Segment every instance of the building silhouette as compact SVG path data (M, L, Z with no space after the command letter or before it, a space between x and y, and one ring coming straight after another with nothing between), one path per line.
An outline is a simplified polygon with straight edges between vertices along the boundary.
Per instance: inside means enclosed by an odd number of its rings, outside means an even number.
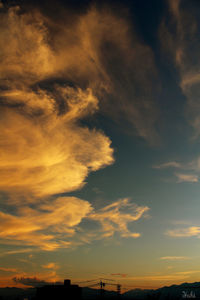
M77 285L71 285L71 281L68 279L66 280L64 280L64 285L46 285L42 287L39 287L37 288L36 297L37 300L42 300L46 299L51 300L73 300L75 299L80 300L81 298L82 292L82 288Z

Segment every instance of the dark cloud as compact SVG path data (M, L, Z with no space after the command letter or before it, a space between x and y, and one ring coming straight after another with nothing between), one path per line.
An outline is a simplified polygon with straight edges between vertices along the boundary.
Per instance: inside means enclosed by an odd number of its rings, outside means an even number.
M19 283L23 284L27 286L36 287L40 287L46 285L51 285L52 283L53 282L49 282L42 280L41 280L35 277L23 277L17 278L19 277L14 277L12 280L17 283ZM61 282L54 282L54 284L60 285L64 284Z
M199 39L200 21L199 23L200 18L199 1L168 0L168 14L163 21L160 27L160 37L163 48L165 50L165 54L168 53L172 59L175 68L177 69L179 85L181 90L187 101L185 108L185 114L187 119L194 129L194 133L193 137L197 138L200 134L200 107L199 102L200 62L199 53L200 43Z

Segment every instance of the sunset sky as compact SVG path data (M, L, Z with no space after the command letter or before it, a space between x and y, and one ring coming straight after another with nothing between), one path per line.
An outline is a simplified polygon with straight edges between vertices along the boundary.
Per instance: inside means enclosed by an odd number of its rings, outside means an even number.
M57 282L69 277L73 283L102 277L114 280L125 288L152 288L185 282L200 281L200 65L200 4L198 0L120 0L94 1L86 0L33 1L28 0L0 2L0 226L0 287L9 286L25 287L36 286L40 281Z

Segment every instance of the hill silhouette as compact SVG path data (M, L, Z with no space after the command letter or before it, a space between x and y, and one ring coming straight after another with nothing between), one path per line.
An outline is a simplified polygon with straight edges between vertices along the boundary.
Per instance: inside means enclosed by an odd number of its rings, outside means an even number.
M186 299L192 299L190 298L200 299L200 282L196 282L194 283L183 283L179 285L164 286L164 287L155 290L151 289L133 289L121 294L119 299L128 300L132 299L137 300L143 300L141 299L148 300L162 300L167 299L165 300ZM0 288L0 300L22 300L27 299L34 300L36 293L36 288L32 288L24 289L12 287L7 287L5 288ZM86 287L82 288L82 300L94 300L100 298L100 290ZM105 291L104 295L104 299L112 299L117 298L117 292L113 291Z

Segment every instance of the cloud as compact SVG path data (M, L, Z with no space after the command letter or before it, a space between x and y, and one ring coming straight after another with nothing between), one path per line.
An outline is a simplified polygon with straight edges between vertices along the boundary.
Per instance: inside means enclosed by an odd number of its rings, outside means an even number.
M133 203L128 199L121 199L99 210L95 211L89 202L75 197L60 197L49 202L37 204L33 209L28 206L19 207L15 214L0 212L0 239L2 244L15 245L21 245L22 241L24 245L31 246L35 249L40 249L48 251L53 251L59 248L67 248L77 246L84 243L90 243L90 241L111 237L116 233L125 238L127 237L138 238L140 233L131 232L128 228L128 224L136 221L143 217L149 209L148 207L139 206ZM55 263L50 263L42 267L52 269L58 268ZM83 228L83 222L93 221L93 225L88 228ZM30 249L24 249L16 251L10 254L30 251Z
M167 282L178 281L182 281L187 279L190 278L190 275L195 274L200 272L197 270L189 270L187 271L180 272L176 272L169 274L154 274L142 276L127 276L127 274L119 273L115 273L110 275L113 276L121 276L121 280L138 281L148 282L153 281L160 281ZM14 282L21 283L25 285L30 286L37 287L45 285L52 284L52 281L44 280L34 277L16 277L12 279ZM57 284L62 284L64 283L57 281L59 282L54 282Z
M179 260L177 261L182 260L186 260L191 259L189 257L185 256L163 256L165 257L160 257L160 260L167 260L174 261Z
M174 237L198 237L199 239L200 235L200 227L196 226L189 226L191 227L177 229L171 230L169 230L165 233L169 236Z
M43 280L41 280L36 277L25 277L17 278L19 277L15 277L14 276L13 281L17 283L21 283L26 286L36 287L40 287L46 285L51 285L52 283L61 285L62 284L64 283L58 282L50 282Z
M0 271L12 273L15 273L20 272L15 268L10 268L0 267Z
M59 268L59 267L56 263L52 262L49 263L45 265L42 265L43 268L48 269L54 269L55 270Z
M111 142L105 135L98 131L79 127L76 123L76 118L84 113L94 98L89 90L85 92L68 88L63 88L62 90L66 98L73 97L68 101L69 111L63 116L59 116L51 113L47 116L43 116L36 121L35 118L31 119L12 111L6 109L2 116L0 125L1 133L1 170L0 168L1 179L0 188L5 191L10 191L31 192L38 196L48 195L58 193L71 191L83 186L84 180L90 171L94 171L113 162L113 151L110 147ZM35 114L34 109L31 103L31 107L27 105ZM44 105L43 98L41 98L42 105Z
M170 16L170 18L163 21L160 30L160 35L163 48L171 54L180 77L180 87L187 100L185 112L187 118L194 129L194 137L198 137L200 133L200 116L199 95L200 69L199 48L200 44L198 39L199 21L199 4L194 1L190 4L186 1L176 0L168 0Z
M100 111L116 121L131 134L135 133L151 143L156 143L158 139L158 135L156 131L156 125L159 115L158 107L156 102L158 95L157 86L159 86L153 52L149 46L141 42L129 20L128 14L123 14L118 11L116 15L108 5L104 5L97 7L93 6L88 9L86 14L81 15L77 22L69 29L62 32L55 37L55 44L60 46L57 64L59 59L62 67L66 60L70 66L71 76L75 77L76 81L87 82L100 100Z
M177 274L190 275L191 274L200 273L200 271L198 270L188 270L190 271L185 271L177 272Z
M112 273L109 275L114 276L118 276L124 278L126 278L128 274L124 273Z
M179 173L175 173L175 174L178 179L178 181L179 183L184 182L198 182L198 176L193 174L187 174Z
M26 245L38 247L44 250L51 251L61 247L70 247L71 243L66 239L74 234L74 229L91 210L91 205L86 201L73 197L59 197L51 203L41 204L37 206L37 209L32 209L27 206L18 208L17 216L0 212L0 238L4 244L21 244L22 241Z
M55 195L71 192L83 187L89 173L110 165L114 162L111 140L102 131L87 125L88 118L93 116L98 111L113 117L118 120L125 119L134 127L138 135L151 142L157 138L155 127L158 114L152 93L152 82L157 77L151 49L140 42L135 33L131 33L129 23L125 18L113 13L109 8L98 8L92 7L80 14L64 11L60 19L51 18L35 8L29 12L26 7L22 10L18 6L7 8L0 10L0 47L2 48L0 70L0 190L6 193L6 210L0 212L0 239L3 244L32 247L50 251L63 247L69 247L98 238L111 237L116 231L123 237L139 237L140 233L131 232L128 228L129 223L139 220L149 208L133 204L127 199L120 200L95 212L89 202L75 197L59 197ZM81 226L83 220L92 221L100 224L101 230L96 232L84 232Z
M18 272L13 276L7 277L7 282L10 282L11 287L12 286L14 285L18 287L26 288L27 286L34 287L39 287L41 286L54 284L63 285L63 282L58 274L57 274L55 269L45 269L41 271L37 271L37 275L35 275L35 272ZM3 278L2 281L4 281ZM1 277L0 279L1 281Z
M73 191L82 187L89 172L97 170L114 162L110 139L96 129L91 129L81 125L81 120L93 114L100 108L104 112L119 116L123 116L135 127L138 134L147 139L151 139L150 131L155 132L154 128L156 109L150 96L151 84L149 80L153 79L154 67L153 56L149 47L140 43L135 33L132 40L129 25L125 18L117 17L109 8L97 10L94 6L72 20L63 27L59 24L65 20L56 20L50 19L35 9L31 13L16 6L1 11L1 22L0 45L2 45L2 61L0 69L0 96L1 100L0 137L0 162L1 190L8 192L32 193L37 196L43 196ZM144 95L137 95L138 88ZM115 58L112 53L117 53ZM65 19L68 14L66 10Z
M127 228L129 223L137 221L144 216L149 209L149 207L145 206L138 206L135 204L130 202L130 199L124 198L126 199L121 199L101 209L96 212L92 212L89 216L89 219L97 221L101 224L102 237L109 237L113 236L115 232L119 232L122 237L129 237L136 238L140 237L140 233L136 233L132 232Z
M113 152L110 139L100 131L81 126L80 121L98 110L98 100L91 87L82 88L74 84L69 84L69 79L60 73L59 59L69 61L69 57L62 57L60 50L53 51L53 45L48 44L48 36L47 29L44 24L44 17L38 12L21 14L18 7L11 7L7 13L2 13L1 24L0 42L3 46L0 83L1 112L0 131L0 148L1 152L0 161L1 190L12 192L31 193L40 196L69 192L82 187L89 172L97 170L113 163ZM66 64L62 65L64 74L68 73L70 67ZM66 48L67 55L71 54L72 49ZM61 77L64 84L58 83Z
M16 286L14 287L23 288L23 289L28 287L26 286L33 287L39 287L48 284L54 284L54 283L63 285L63 282L61 282L60 277L56 274L55 270L50 271L50 270L45 271L41 272L37 272L37 276L36 276L30 272L25 272L19 271L16 269L15 275L11 274L6 275L6 273L5 272L1 278L0 276L0 281L1 287ZM13 272L14 274L14 269Z
M151 95L151 81L154 76L155 66L151 49L140 42L135 34L132 40L128 22L124 19L113 14L108 8L99 10L94 7L78 17L66 24L59 24L65 20L57 20L49 19L34 9L31 13L21 13L20 7L11 7L7 13L2 12L0 42L3 47L1 70L1 84L3 88L0 94L3 103L0 128L1 134L1 158L4 162L1 167L1 189L5 191L30 191L38 196L48 195L72 191L82 187L85 179L90 171L94 171L113 163L113 152L110 139L101 132L80 126L80 120L92 114L99 109L117 119L127 120L139 135L151 141L156 139L155 124L157 117L157 110ZM65 19L69 15L66 10Z
M5 252L1 252L0 255L0 257L9 255L18 254L31 252L34 250L31 248L24 248L26 249L21 248L23 249L13 250L9 250Z
M198 178L199 176L195 173L199 173L200 170L199 165L199 158L196 159L190 162L184 163L179 163L175 161L172 161L156 165L153 166L153 168L158 169L163 169L172 168L184 170L183 172L190 172L190 174L186 173L175 172L174 175L176 176L177 180L178 183L185 182L192 182L194 183L199 181ZM191 174L192 173L194 174Z
M181 168L182 165L179 163L175 161L171 161L169 162L164 163L157 165L153 166L153 168L158 169L173 168Z

